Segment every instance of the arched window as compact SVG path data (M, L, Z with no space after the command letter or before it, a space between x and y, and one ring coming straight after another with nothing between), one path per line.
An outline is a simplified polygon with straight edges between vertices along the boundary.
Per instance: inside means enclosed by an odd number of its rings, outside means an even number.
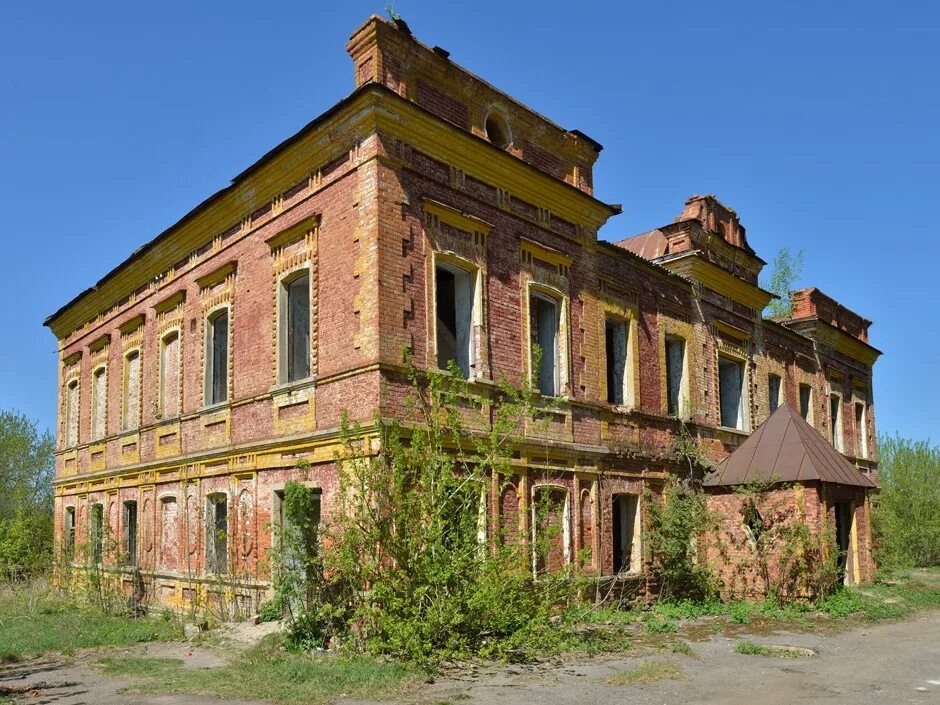
M172 418L178 416L180 412L179 404L181 371L180 342L180 331L174 330L167 333L162 339L160 345L160 351L159 406L159 413L161 418Z
M100 367L93 372L91 423L91 440L98 440L106 436L107 381L107 372L106 367Z
M139 350L134 350L125 355L124 367L123 412L122 426L123 430L130 430L138 428L140 416L140 354Z
M79 384L78 380L73 380L66 386L65 415L65 444L67 448L74 447L78 442L78 425L79 403Z
M206 322L205 367L205 405L211 405L228 401L228 365L229 313L227 307L210 314Z
M286 383L305 379L311 375L310 356L311 347L310 278L308 270L304 270L283 280L280 287L279 316L279 382Z

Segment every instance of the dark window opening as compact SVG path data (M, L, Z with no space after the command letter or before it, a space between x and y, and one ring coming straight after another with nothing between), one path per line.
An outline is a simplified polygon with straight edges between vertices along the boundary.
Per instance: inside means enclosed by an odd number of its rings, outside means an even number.
M856 453L859 457L868 459L868 441L867 422L865 410L865 405L862 403L855 403L855 422L856 444Z
M124 540L126 555L126 563L131 566L135 566L137 562L137 501L128 501L123 504L124 512L123 522L124 526Z
M770 374L768 378L768 394L769 410L772 414L778 407L780 402L781 388L781 376L774 374Z
M832 446L841 453L843 449L841 410L841 398L836 395L830 395L830 417L831 421L830 428Z
M764 519L754 504L749 501L744 510L744 520L751 537L755 542L759 541L765 526Z
M621 405L625 403L625 380L627 349L627 325L625 321L608 320L605 327L606 369L607 375L607 401L612 404Z
M635 554L635 543L638 516L639 496L631 494L613 495L612 518L613 573L628 572L637 568L638 558Z
M102 562L104 542L103 505L99 503L91 504L90 513L90 525L91 563L96 566Z
M228 515L227 496L221 493L211 494L207 497L207 523L206 556L207 572L222 574L227 571Z
M539 392L546 396L555 396L559 393L558 372L558 329L559 325L558 306L555 301L545 296L534 294L530 298L530 328L532 363L533 371L537 370Z
M486 135L490 142L501 149L505 149L510 146L511 142L508 126L503 118L496 113L491 113L487 118L485 124Z
M75 520L75 506L65 507L63 535L64 535L64 541L63 548L66 561L71 561L74 553L76 531Z
M285 285L286 310L287 314L286 327L286 381L291 382L307 378L310 374L310 279L307 273L293 279Z
M836 525L837 571L838 578L842 582L850 582L850 563L851 533L853 518L850 503L839 502L834 505Z
M452 361L466 379L470 377L472 350L472 320L474 301L473 274L458 267L442 266L435 267L435 300L436 322L437 364L440 369L448 369Z
M810 386L806 384L800 384L799 389L799 394L800 414L803 419L809 422L810 421L810 417L812 390Z
M210 405L225 402L228 395L228 335L229 329L228 310L222 310L209 320L207 348L206 354L207 368L206 403Z

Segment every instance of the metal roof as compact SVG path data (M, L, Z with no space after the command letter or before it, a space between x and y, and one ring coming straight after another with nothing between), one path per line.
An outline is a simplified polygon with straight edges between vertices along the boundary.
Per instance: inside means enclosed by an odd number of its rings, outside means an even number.
M830 444L788 404L784 403L732 453L704 481L705 486L730 486L772 480L776 482L798 482L819 481L829 483L874 488L878 485Z

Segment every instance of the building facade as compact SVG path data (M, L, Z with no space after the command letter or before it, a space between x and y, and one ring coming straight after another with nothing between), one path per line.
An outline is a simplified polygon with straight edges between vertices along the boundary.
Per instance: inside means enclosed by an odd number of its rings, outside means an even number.
M220 575L241 574L245 600L266 586L263 562L280 516L283 485L292 478L319 489L324 519L336 494L340 415L345 412L368 427L375 415L400 417L408 390L400 353L409 347L418 367L443 368L452 360L475 386L524 379L538 348L542 362L532 379L546 403L548 422L528 428L512 484L487 498L492 527L513 524L524 541L532 529L529 508L540 491L553 491L565 506L557 563L587 555L584 568L598 574L644 574L642 491L656 490L680 468L672 447L681 427L689 430L704 455L718 463L734 450L778 406L786 401L866 475L877 472L871 368L879 353L867 341L868 322L814 288L794 293L793 318L779 322L761 318L772 296L756 283L764 262L752 250L736 213L711 196L692 196L673 223L616 244L598 240L598 230L621 209L594 198L592 168L602 147L578 130L565 130L453 63L444 49L419 44L405 24L372 17L349 40L355 91L265 156L45 321L59 340L59 392L55 492L56 537L60 547L89 547L74 560L132 564L149 577L152 599L172 605L212 597ZM870 542L863 528L859 533L861 579L870 574ZM867 495L853 507L859 527L867 527Z

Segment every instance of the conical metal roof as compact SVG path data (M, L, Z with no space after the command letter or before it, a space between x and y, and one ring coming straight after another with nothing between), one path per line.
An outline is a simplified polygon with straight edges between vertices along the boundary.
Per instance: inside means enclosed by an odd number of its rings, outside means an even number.
M790 406L784 403L705 479L704 486L729 486L774 480L780 482L797 482L820 481L830 483L875 488L877 484L834 448Z

